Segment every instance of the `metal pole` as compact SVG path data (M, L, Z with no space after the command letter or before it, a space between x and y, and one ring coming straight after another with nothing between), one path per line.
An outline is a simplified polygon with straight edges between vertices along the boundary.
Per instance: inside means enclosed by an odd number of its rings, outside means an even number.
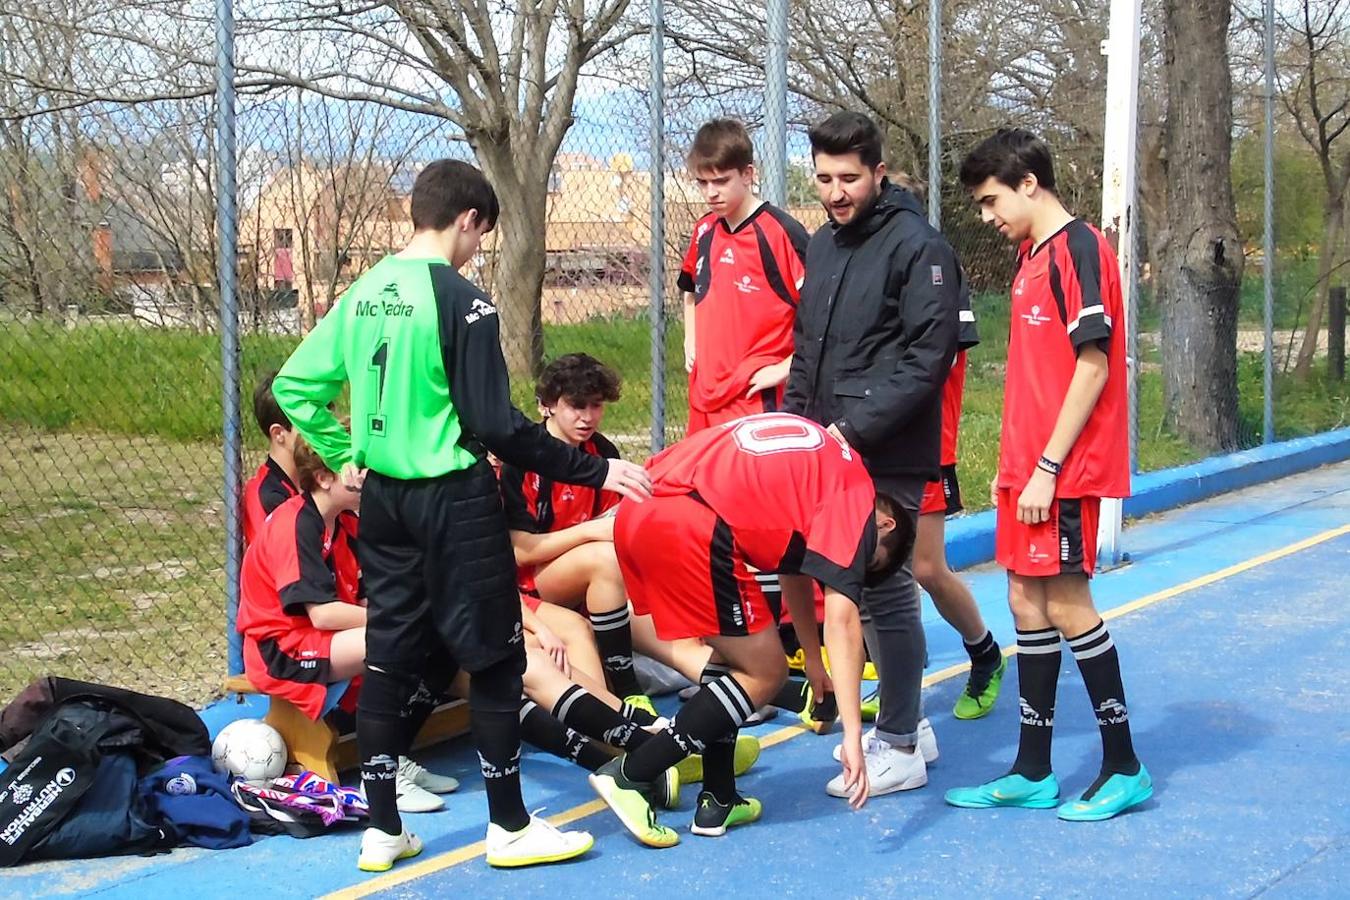
M765 104L764 153L761 184L762 195L770 202L780 207L786 207L786 156L788 13L788 0L767 0L767 55L765 69Z
M229 675L243 672L242 642L234 627L238 603L242 543L239 516L241 435L238 312L236 288L237 266L236 157L234 74L234 17L233 0L216 0L216 86L217 104L216 127L217 197L216 224L221 336L223 421L223 468L224 482L226 607Z
M1102 223L1104 233L1115 247L1118 259L1125 311L1126 346L1133 346L1135 268L1137 119L1141 0L1111 0L1109 34L1101 49L1108 57L1107 90L1104 138ZM1102 505L1098 537L1099 557L1108 565L1119 563L1122 557L1120 540L1123 509L1121 499L1105 499ZM1127 371L1131 410L1137 409L1137 363L1131 354ZM1129 426L1132 446L1136 423L1132 420Z
M665 170L664 135L664 15L663 0L651 0L650 10L651 24L649 105L650 109L651 233L649 286L650 298L651 382L651 450L654 454L664 448L665 441L665 273L664 174Z
M1264 333L1263 374L1263 443L1268 444L1274 441L1273 396L1273 308L1275 254L1274 231L1274 107L1275 85L1274 36L1274 0L1265 0L1264 46L1265 56L1265 103L1264 163L1263 308Z
M929 222L934 228L941 229L941 84L942 62L941 32L942 14L942 0L929 0L929 35L928 42L929 86L928 199Z

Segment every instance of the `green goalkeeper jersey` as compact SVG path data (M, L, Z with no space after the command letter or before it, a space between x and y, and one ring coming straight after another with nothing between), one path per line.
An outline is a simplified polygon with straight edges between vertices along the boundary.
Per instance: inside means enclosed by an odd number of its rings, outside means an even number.
M432 478L475 466L488 448L507 461L563 482L597 486L605 481L605 462L553 439L543 427L529 421L511 405L508 376L501 350L497 310L488 297L444 260L388 256L359 278L295 350L273 381L273 396L301 434L335 473L348 463L397 479ZM351 385L351 432L344 429L328 406L340 393L345 382Z

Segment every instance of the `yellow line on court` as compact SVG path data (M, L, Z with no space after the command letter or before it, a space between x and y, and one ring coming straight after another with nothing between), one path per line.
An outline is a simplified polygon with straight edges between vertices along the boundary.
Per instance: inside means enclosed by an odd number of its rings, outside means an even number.
M1310 537L1127 603L1103 613L1103 619L1114 619L1302 551L1325 542L1350 533L1350 524L1319 533ZM359 884L325 895L324 900L355 900L466 862L484 854L484 842L480 841L419 862L402 865L395 872L379 875ZM607 806L598 799L577 806L547 819L556 826L563 826L603 811ZM803 727L794 725L780 728L759 739L762 749L773 746L809 732ZM971 665L967 662L950 666L925 676L922 683L925 688L946 681L967 671ZM1005 657L1015 654L1015 646L1003 649Z

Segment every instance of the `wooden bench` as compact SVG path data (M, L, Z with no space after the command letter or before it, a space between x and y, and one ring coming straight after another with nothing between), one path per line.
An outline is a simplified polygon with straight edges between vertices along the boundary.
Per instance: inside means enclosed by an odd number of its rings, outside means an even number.
M355 733L342 733L327 719L313 720L285 698L269 697L269 709L264 720L280 733L288 749L288 764L312 771L330 782L338 783L338 772L352 770L358 766ZM414 740L413 750L448 740L469 732L469 710L466 702L458 699L438 706ZM242 700L242 695L261 693L242 674L228 677L224 683L224 691Z

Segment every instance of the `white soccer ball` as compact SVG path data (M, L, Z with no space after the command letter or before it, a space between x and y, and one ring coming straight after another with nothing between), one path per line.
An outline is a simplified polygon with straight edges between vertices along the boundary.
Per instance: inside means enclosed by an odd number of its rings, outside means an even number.
M287 761L287 748L280 734L271 726L259 719L240 719L229 724L217 736L212 747L212 761L216 770L240 777L251 782L264 782L283 775Z

